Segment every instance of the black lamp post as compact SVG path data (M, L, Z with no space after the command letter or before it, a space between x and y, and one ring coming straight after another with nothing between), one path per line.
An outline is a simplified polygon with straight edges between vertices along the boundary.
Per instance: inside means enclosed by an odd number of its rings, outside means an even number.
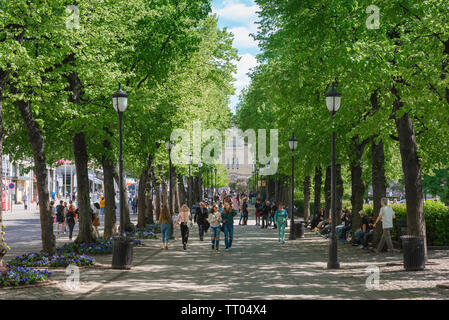
M188 187L189 191L188 198L189 208L193 207L192 206L191 191L192 184L191 183L191 165L193 158L192 154L190 152L189 157L189 174Z
M289 147L292 152L292 163L291 184L291 201L290 205L291 217L290 231L289 240L294 240L296 239L296 235L294 221L294 169L294 151L296 150L298 142L293 133L291 138L289 140Z
M119 194L120 202L119 206L120 214L120 233L119 237L114 238L113 245L113 251L112 268L117 269L129 269L131 268L133 252L133 245L125 236L124 199L123 167L122 135L122 130L123 114L127 108L128 100L128 94L121 89L121 84L119 84L119 88L112 96L113 106L118 115L119 125Z
M173 145L170 140L166 142L166 147L168 151L169 155L169 209L170 215L174 215L173 200L173 193L172 174L172 170L171 153L173 146ZM170 239L174 239L174 234L173 221L170 230Z
M338 261L337 240L335 232L336 228L336 176L335 153L335 141L334 118L335 113L339 110L341 103L341 94L335 89L335 85L336 84L332 83L332 87L330 91L326 94L326 103L327 107L331 114L332 126L331 158L331 218L332 222L331 229L332 235L330 239L329 246L328 262L327 269L339 269L340 265Z
M255 174L256 172L256 178L255 176L256 180L256 199L258 199L258 181L259 183L258 178L259 170L256 165Z
M216 193L217 185L217 168L214 168L215 179L214 188L214 200L216 197L216 195L217 191Z
M202 164L200 161L198 164L199 171L200 185L200 192L201 194L200 199L201 203L203 201L203 197L204 193L202 183L202 171L201 173Z

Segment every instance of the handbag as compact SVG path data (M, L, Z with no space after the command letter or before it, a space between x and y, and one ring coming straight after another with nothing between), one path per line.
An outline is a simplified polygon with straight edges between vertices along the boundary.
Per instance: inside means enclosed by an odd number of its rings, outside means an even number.
M187 226L190 230L193 226L193 223L190 219L187 223Z
M224 224L221 224L220 227L220 231L224 233Z

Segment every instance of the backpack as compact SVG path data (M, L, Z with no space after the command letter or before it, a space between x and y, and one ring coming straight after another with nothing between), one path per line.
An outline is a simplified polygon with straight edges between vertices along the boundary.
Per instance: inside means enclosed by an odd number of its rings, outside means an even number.
M73 221L75 217L75 214L73 210L69 209L67 212L66 218L69 220Z

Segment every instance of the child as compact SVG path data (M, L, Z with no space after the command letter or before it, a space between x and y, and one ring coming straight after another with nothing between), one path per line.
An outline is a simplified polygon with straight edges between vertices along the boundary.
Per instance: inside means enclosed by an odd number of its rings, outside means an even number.
M279 204L279 208L276 212L274 217L274 221L277 223L278 231L278 242L285 243L285 231L286 223L288 216L287 212L284 208L283 204L281 203Z

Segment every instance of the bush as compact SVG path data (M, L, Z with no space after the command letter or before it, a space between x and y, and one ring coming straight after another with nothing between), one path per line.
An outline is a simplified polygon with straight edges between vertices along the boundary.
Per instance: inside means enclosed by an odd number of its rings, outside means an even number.
M449 246L449 209L442 202L438 202L431 200L424 201L424 209L426 228L426 235L427 245L432 246ZM395 213L396 221L399 219L407 219L406 204L395 204L391 206ZM373 213L373 207L370 205L365 205L364 209L368 216ZM395 227L392 232L392 238L399 241L397 228ZM396 222L395 226L397 226Z
M58 253L54 255L50 255L47 253L42 252L38 253L30 253L13 259L7 264L11 267L67 267L68 265L85 266L93 265L97 262L94 258L84 255L79 255L75 253L64 253L62 254Z
M20 266L11 266L8 271L4 274L0 274L0 287L13 286L25 285L47 280L52 274L46 270L37 270Z

